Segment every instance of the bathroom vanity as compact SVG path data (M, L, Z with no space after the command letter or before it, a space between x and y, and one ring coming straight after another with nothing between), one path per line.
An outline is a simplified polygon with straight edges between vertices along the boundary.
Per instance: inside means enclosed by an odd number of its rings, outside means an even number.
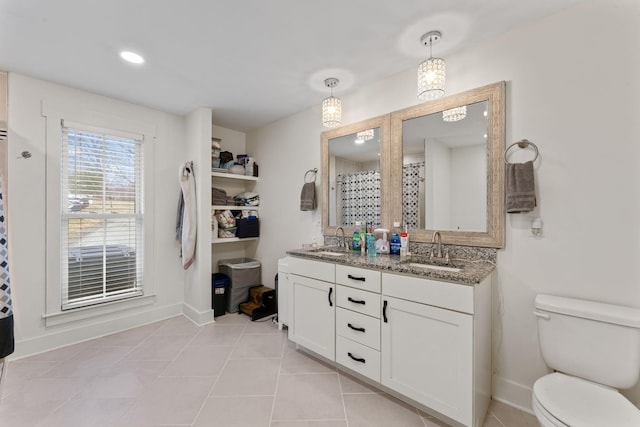
M412 259L401 259L397 256L368 257L339 248L331 249L289 250L289 339L375 386L450 422L466 426L481 426L490 401L491 369L491 281L494 264L485 261L457 262L455 269L436 269Z

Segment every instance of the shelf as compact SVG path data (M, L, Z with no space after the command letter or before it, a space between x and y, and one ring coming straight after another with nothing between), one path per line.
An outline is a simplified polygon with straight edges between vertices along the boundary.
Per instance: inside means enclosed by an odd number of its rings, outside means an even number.
M258 240L260 238L256 237L242 238L234 237L232 238L220 238L212 239L211 243L214 244L230 243L235 242L241 242Z
M259 206L234 206L232 205L228 206L218 205L215 205L211 206L212 211L217 210L253 210L257 211L259 210Z
M211 172L211 176L217 178L223 178L227 179L236 180L252 181L256 182L260 179L258 177L243 175L233 174L229 173Z

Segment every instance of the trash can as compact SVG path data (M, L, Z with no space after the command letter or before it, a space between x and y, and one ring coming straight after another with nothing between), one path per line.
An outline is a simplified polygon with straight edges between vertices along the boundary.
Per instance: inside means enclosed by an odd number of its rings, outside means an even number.
M220 260L218 264L218 268L220 272L227 275L230 279L229 293L227 299L227 311L231 313L237 312L240 303L247 301L249 288L254 286L261 285L261 263L257 260L249 258L236 258L232 259Z
M225 314L227 306L227 299L228 291L230 283L230 279L227 275L220 273L214 273L212 276L212 308L214 311L214 318Z

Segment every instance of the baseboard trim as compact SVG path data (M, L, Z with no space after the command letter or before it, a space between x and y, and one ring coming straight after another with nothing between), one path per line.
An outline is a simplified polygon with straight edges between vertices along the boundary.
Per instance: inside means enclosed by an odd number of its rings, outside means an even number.
M533 414L532 405L532 390L531 388L504 378L499 376L494 376L493 381L493 388L492 399L508 405L528 413Z
M73 344L79 343L162 320L182 314L182 304L173 304L117 317L110 317L100 321L84 324L60 331L51 332L37 337L16 341L15 352L7 359L15 360L27 357Z
M199 311L193 307L186 303L183 303L183 307L182 312L188 319L198 326L202 326L210 323L214 323L214 310L210 309L203 311Z

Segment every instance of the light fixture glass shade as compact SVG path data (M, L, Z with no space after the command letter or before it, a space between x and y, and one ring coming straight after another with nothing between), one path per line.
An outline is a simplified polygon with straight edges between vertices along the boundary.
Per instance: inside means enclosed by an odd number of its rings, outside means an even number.
M420 100L434 100L443 96L445 92L446 66L444 59L431 57L423 62L418 66L418 89L417 93Z
M461 120L465 118L467 113L467 109L466 105L464 106L457 107L443 111L443 120L446 122L455 122Z
M341 125L341 120L342 102L340 99L333 96L324 99L322 103L322 121L324 126L329 128L336 127Z
M357 132L356 138L359 140L366 141L370 140L374 138L374 129L368 129L363 131Z

